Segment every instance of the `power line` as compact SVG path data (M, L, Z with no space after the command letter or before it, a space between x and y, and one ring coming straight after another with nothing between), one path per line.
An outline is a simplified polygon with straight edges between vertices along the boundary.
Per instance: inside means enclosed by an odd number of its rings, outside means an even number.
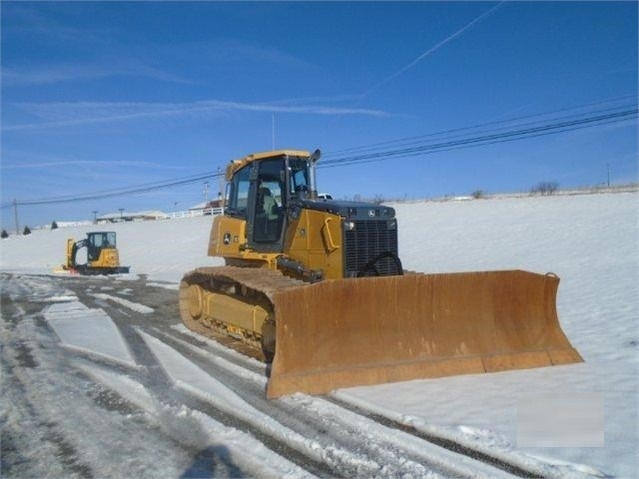
M515 127L512 123L520 120L539 117L561 112L629 98L621 98L592 103L581 107L568 108L547 113L488 123L471 127L461 128L340 150L324 155L325 160L319 164L317 168L326 168L347 166L355 164L383 161L388 159L414 157L460 149L471 148L556 134L626 121L637 117L637 105L626 105L594 111L519 124ZM14 200L1 205L2 209L13 207L69 203L143 194L225 176L219 171L176 179L144 184L133 187L104 190L83 195L67 195L31 200L20 201ZM481 131L487 126L507 123L512 125ZM458 133L478 130L474 136L463 136ZM394 149L383 149L383 146L389 146L394 144L398 146ZM350 152L350 156L336 156L340 151L345 153ZM433 139L430 143L425 141L426 137Z
M68 195L64 196L22 201L15 202L18 206L27 206L53 204L70 203L109 198L114 197L128 196L147 193L164 189L195 183L206 179L218 177L222 173L215 173L211 172L194 177L190 177L183 179L169 180L141 185L135 187L110 190L83 195L75 196ZM2 205L3 209L14 205L14 201Z
M539 120L536 122L526 123L517 125L516 123L522 120L545 117L559 113L587 108L594 106L626 100L635 99L634 103L606 109L589 111L557 118L558 119L575 117L597 113L603 113L616 110L623 108L629 108L636 105L636 95L627 95L625 96L597 101L578 106L559 109L547 112L488 122L472 126L450 129L426 134L407 137L354 147L331 151L322 154L323 158L333 157L347 153L365 152L369 150L379 149L378 147L404 143L410 144L417 143L427 138L434 138L453 133L460 133L466 131L478 130L488 126L501 125L505 125L501 129L517 126L524 126L551 120L553 119Z
M633 109L582 118L575 120L550 123L540 126L530 128L518 129L497 133L485 134L477 136L464 137L450 141L429 143L414 147L380 151L332 159L323 162L317 167L322 168L345 166L355 164L381 161L391 158L399 158L412 157L464 148L475 147L526 139L571 131L625 121L636 118L638 112L637 107Z

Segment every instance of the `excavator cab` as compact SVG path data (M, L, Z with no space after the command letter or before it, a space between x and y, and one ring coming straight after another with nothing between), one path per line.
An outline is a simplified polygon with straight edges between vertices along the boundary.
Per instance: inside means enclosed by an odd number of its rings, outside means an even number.
M129 273L129 266L120 266L115 232L88 232L86 238L76 242L74 239L67 239L66 263L63 267L63 269L86 275L109 274L124 274ZM78 253L81 248L86 248L87 252L87 258L86 263L78 263Z
M112 265L114 257L113 255L105 256L100 261L100 257L105 250L116 250L116 232L92 232L87 234L87 256L88 262L97 266Z
M292 150L258 153L230 162L225 175L228 181L224 214L214 218L207 254L225 259L225 266L199 268L184 275L179 289L181 319L191 329L202 334L231 336L260 351L266 362L273 362L267 392L270 398L295 392L324 393L336 388L422 378L547 366L583 361L561 330L557 316L556 299L559 278L553 274L540 274L516 270L427 274L404 271L398 255L398 223L392 206L316 198L315 167L321 153Z

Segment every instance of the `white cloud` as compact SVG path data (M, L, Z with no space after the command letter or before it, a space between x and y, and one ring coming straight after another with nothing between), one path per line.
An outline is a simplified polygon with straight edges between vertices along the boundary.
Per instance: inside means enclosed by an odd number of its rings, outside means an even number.
M4 87L22 86L35 86L73 81L99 80L104 78L121 77L141 77L170 82L183 83L190 83L185 79L149 65L130 60L119 64L111 62L105 62L101 64L63 64L44 66L33 68L10 67L2 69L2 81Z
M45 121L41 122L15 125L3 125L2 131L11 131L53 128L139 119L150 119L169 116L180 116L201 113L222 114L232 112L260 112L285 114L340 115L387 116L386 112L380 110L308 104L258 103L249 103L212 100L184 103L93 102L20 103L16 105L28 113Z
M99 160L81 159L52 155L20 150L5 150L3 153L3 162L1 166L1 170L11 170L34 169L46 168L81 167L88 167L102 171L106 168L137 167L147 169L159 169L180 170L186 168L182 165L161 164L148 161L136 160Z

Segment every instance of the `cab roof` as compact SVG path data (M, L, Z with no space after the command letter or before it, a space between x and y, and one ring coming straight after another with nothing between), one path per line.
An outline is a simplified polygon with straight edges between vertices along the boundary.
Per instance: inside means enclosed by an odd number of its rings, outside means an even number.
M310 152L302 150L273 150L273 151L254 153L239 159L232 160L227 167L226 172L226 180L229 181L238 170L253 162L283 156L290 156L306 158L310 158Z

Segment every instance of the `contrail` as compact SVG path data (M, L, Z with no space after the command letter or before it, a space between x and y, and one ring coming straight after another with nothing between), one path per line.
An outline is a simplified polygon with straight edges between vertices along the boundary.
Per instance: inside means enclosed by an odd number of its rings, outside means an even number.
M146 118L153 118L191 114L202 112L246 111L257 112L303 114L325 115L323 116L341 115L388 116L385 111L370 109L333 107L310 104L294 105L281 105L265 103L245 103L215 100L207 100L188 103L95 103L87 102L38 104L28 103L22 105L27 107L37 115L39 110L65 112L72 112L75 116L68 119L36 123L9 125L0 125L0 131L15 131L35 129L56 128Z
M457 31L438 43L434 46L420 55L410 63L372 87L363 94L362 97L366 97L379 88L394 79L403 74L425 58L436 51L449 42L458 37L474 25L486 18L496 11L506 0L503 0L485 12Z

